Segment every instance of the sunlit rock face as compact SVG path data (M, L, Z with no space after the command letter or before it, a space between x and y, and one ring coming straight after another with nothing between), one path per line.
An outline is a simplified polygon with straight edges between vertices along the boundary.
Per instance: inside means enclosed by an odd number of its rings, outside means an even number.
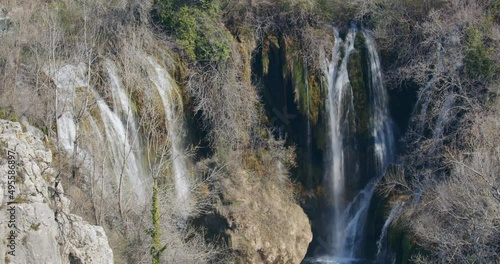
M2 246L0 252L10 263L113 263L113 253L108 243L107 237L102 227L90 225L80 217L70 213L69 208L70 201L64 196L64 190L57 177L55 170L50 167L52 160L52 154L39 137L35 137L30 133L24 133L20 124L0 119L0 146L15 152L17 167L16 198L13 203L7 206L14 206L17 231L15 256L7 255L9 248ZM8 183L7 174L2 174L0 181L2 206L11 201L6 190ZM0 225L0 236L4 244L11 229L6 225ZM0 170L8 171L7 157L3 154L0 158ZM6 223L11 215L1 212L0 223Z

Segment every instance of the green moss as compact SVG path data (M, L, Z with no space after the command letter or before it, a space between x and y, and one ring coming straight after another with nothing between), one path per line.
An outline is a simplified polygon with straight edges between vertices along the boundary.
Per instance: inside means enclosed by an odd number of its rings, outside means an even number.
M309 118L312 122L313 125L316 125L318 121L320 111L321 111L323 105L324 105L322 100L321 97L321 88L319 78L317 74L311 73L309 76L309 97L310 103Z
M495 0L492 6L491 7L489 14L488 19L490 22L495 22L500 24L500 0Z
M263 76L266 76L268 74L269 70L269 59L267 51L263 51L262 54L262 70Z
M367 86L364 80L368 81L366 71L363 71L363 67L366 67L365 45L365 41L362 34L357 34L355 40L355 47L357 52L351 54L348 64L348 71L354 99L355 117L355 122L351 124L355 130L360 136L365 138L369 136L370 120L368 107Z
M159 205L158 188L156 178L153 185L152 202L151 215L152 223L153 227L146 232L151 236L152 241L151 243L150 252L152 256L152 263L157 264L161 263L161 255L166 249L166 245L162 247L160 241L161 235L160 218L159 209Z
M10 120L10 121L14 122L18 122L18 117L16 113L14 112L12 108L9 107L7 108L0 109L0 119Z
M35 231L38 231L41 224L42 223L36 223L38 224L32 223L34 224L31 224L30 228Z

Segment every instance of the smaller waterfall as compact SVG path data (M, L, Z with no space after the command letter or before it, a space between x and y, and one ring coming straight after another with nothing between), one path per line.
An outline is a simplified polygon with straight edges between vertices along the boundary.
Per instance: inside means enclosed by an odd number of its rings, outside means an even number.
M395 155L395 147L393 131L393 125L389 113L388 104L389 106L389 99L383 83L381 72L380 61L372 37L364 31L363 31L369 55L370 65L371 87L370 92L372 117L373 135L375 139L375 151L377 166L376 177L381 177L387 165L392 162Z
M451 108L452 108L455 101L455 94L451 93L446 97L446 98L441 109L435 124L433 134L433 139L436 141L440 141L443 135L443 130L445 127L450 117Z
M404 202L398 200L395 205L394 204L390 212L390 213L385 222L382 229L381 234L377 242L377 256L379 256L381 252L383 247L385 246L385 242L387 234L387 231L389 227L395 218L398 217L401 212L403 208Z
M141 157L137 155L137 150L134 150L133 145L129 139L135 136L130 136L130 130L126 128L117 114L111 110L104 100L95 92L94 93L96 101L101 114L101 118L105 129L106 140L110 147L112 153L111 158L111 163L113 168L113 172L116 177L116 182L119 186L121 177L127 177L131 185L130 188L136 195L138 200L142 205L146 200L146 187L143 181L146 175L147 175L142 168Z
M105 59L104 65L108 72L111 91L119 104L115 102L114 113L96 91L92 91L87 80L85 65L82 63L76 66L68 64L55 71L46 70L50 75L57 88L57 107L60 114L57 120L57 132L59 144L69 153L73 153L76 138L82 136L88 138L92 137L94 142L82 142L81 149L77 149L77 159L83 162L83 166L89 169L93 163L89 150L94 149L91 153L96 153L96 148L102 149L99 159L105 157L109 159L105 168L106 172L114 176L116 185L120 184L120 179L124 179L121 187L135 194L135 200L142 204L146 202L146 173L142 165L142 156L140 152L141 147L137 138L137 126L129 99L122 87L113 62ZM79 109L83 107L88 107L88 105L78 105L82 102L87 102L86 98L80 98L77 94L78 88L85 88L84 95L93 97L99 111L99 118L92 115L89 109ZM88 121L88 130L76 127ZM98 121L102 121L101 130ZM85 113L78 117L77 113ZM76 118L80 118L77 123Z
M105 60L104 65L107 71L109 78L110 85L113 99L113 107L115 112L119 113L124 123L125 123L131 128L134 135L137 135L138 130L137 125L133 111L131 102L127 92L123 87L117 73L115 64L109 60Z
M152 58L148 56L147 60L151 64L155 71L155 74L149 76L156 87L162 101L165 113L169 139L171 143L171 155L173 171L177 196L177 199L181 202L185 204L188 198L190 190L189 183L189 173L187 169L186 162L181 146L182 144L180 134L182 126L176 113L174 91L175 93L173 81L167 71L162 67Z
M133 110L131 101L127 91L123 87L117 73L115 64L110 60L105 60L104 65L107 71L111 90L113 99L113 108L115 113L119 114L120 118L127 129L132 146L136 156L140 158L143 154L138 126ZM142 168L142 163L139 159L139 167L141 171L145 171Z

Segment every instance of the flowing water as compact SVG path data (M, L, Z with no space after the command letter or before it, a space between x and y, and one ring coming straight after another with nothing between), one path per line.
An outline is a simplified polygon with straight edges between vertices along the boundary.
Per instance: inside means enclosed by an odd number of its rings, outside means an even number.
M143 164L144 158L143 147L140 139L139 126L134 113L134 107L128 92L124 89L115 65L113 61L105 59L103 65L108 76L111 106L98 92L90 89L85 77L85 65L74 66L69 64L61 67L56 71L48 71L57 86L57 101L60 114L57 120L58 140L60 145L70 154L74 152L75 143L78 137L77 133L86 133L87 138L93 138L92 142L83 142L83 149L78 149L78 158L87 149L98 148L107 161L106 172L114 176L116 187L133 193L138 204L142 204L146 202L150 176ZM175 103L175 86L167 71L152 59L146 59L155 71L150 77L156 90L160 96L166 116L166 125L171 146L170 152L177 196L179 200L184 201L188 198L189 190L189 173L186 166L186 161L183 153L181 136L182 126ZM91 92L90 96L94 98L97 107L94 113L88 112L85 118L89 123L88 129L79 131L76 116L79 110L77 104L82 101L77 91L81 87Z
M333 238L330 243L332 255L313 259L312 263L356 263L365 261L364 249L366 236L366 225L370 203L378 181L383 175L388 164L393 161L395 154L393 127L388 108L388 96L383 83L379 58L372 37L364 30L358 33L356 28L352 27L347 33L344 39L340 38L338 31L334 30L335 42L332 53L332 58L325 68L328 84L328 100L327 104L330 140L326 158L327 166L327 178L329 179L331 195L333 200L333 212L330 226ZM348 139L356 135L350 128L350 123L355 121L353 88L350 83L348 67L349 59L354 52L362 52L355 49L354 44L357 34L363 34L365 43L368 71L366 78L368 82L367 88L368 104L367 110L370 117L371 145L366 147L370 150L370 162L362 162L359 157L355 159L349 159L349 148L357 148L348 145ZM346 182L353 177L364 178L367 183L358 190L349 190ZM360 169L350 170L347 166L357 168L364 166L370 166L366 170L369 175L352 175L359 174ZM354 199L351 195L354 191ZM352 161L358 163L353 165Z
M386 247L386 238L388 229L390 225L394 220L395 218L399 216L403 207L403 202L400 200L398 200L395 205L393 205L389 214L384 224L382 229L381 234L377 242L377 257L380 256L383 251L384 247Z
M183 153L181 137L180 135L182 127L180 117L177 113L175 105L175 89L174 82L167 71L156 62L153 58L149 57L148 61L152 66L155 72L156 73L149 77L156 87L162 101L166 118L166 124L168 131L169 139L171 143L171 157L177 197L181 204L185 204L188 198L190 189L189 178L189 172L186 165L186 159Z
M347 69L347 62L351 52L354 50L354 37L356 33L356 29L351 29L348 33L345 42L340 39L338 31L334 30L335 41L335 45L333 49L333 57L328 67L328 89L329 93L328 100L328 109L330 140L330 148L328 153L330 157L330 175L332 179L333 188L332 192L334 201L333 238L333 245L335 252L339 253L339 257L343 255L344 241L343 237L344 233L345 222L343 218L344 204L344 153L343 142L345 122L347 122L344 103L346 94L350 94L350 87ZM343 48L344 54L343 58L340 58L341 54L341 48ZM338 59L342 59L340 65Z
M83 64L76 66L68 64L60 68L51 75L57 88L57 102L58 108L61 113L57 120L58 142L68 154L74 153L75 143L78 137L92 138L91 142L82 142L81 149L77 150L76 156L86 167L93 163L89 154L88 150L99 148L108 160L106 171L115 177L115 186L119 186L121 181L122 188L132 192L136 198L132 199L140 204L146 203L146 192L148 174L143 167L141 150L136 122L127 93L123 90L113 62L105 60L104 66L108 73L109 85L113 94L113 99L117 98L113 111L98 93L89 88L89 84L85 77L85 68ZM79 105L87 99L77 97L90 95L85 91L90 91L96 103L98 112L97 118L89 112L81 111L85 105ZM89 130L78 129L76 125L85 119L89 121ZM80 116L81 121L75 120L80 113L87 113ZM101 120L103 125L98 125ZM83 89L81 93L77 91Z
M99 108L105 131L106 142L102 142L102 146L108 146L112 153L111 157L112 171L116 178L116 185L125 185L122 177L126 177L131 185L129 189L133 190L140 204L146 203L146 188L145 181L147 174L143 169L142 162L140 155L137 155L138 149L134 149L134 145L131 139L136 138L138 135L131 135L131 131L127 127L127 125L123 123L118 114L112 111L103 99L96 93L94 93L97 104Z

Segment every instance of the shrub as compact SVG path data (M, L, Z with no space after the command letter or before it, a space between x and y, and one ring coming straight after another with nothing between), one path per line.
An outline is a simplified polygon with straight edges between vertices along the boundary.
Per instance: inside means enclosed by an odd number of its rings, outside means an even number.
M472 78L477 77L482 78L480 77L486 78L490 77L494 71L494 64L491 58L491 52L489 48L485 45L483 33L479 29L475 28L469 28L466 32L466 54L464 60L467 74Z
M222 26L220 12L217 4L209 0L202 0L189 4L181 4L172 0L161 0L157 2L153 15L153 18L159 21L161 26L176 38L178 45L182 48L189 59L204 62L216 62L225 61L229 58L230 54L231 34Z

